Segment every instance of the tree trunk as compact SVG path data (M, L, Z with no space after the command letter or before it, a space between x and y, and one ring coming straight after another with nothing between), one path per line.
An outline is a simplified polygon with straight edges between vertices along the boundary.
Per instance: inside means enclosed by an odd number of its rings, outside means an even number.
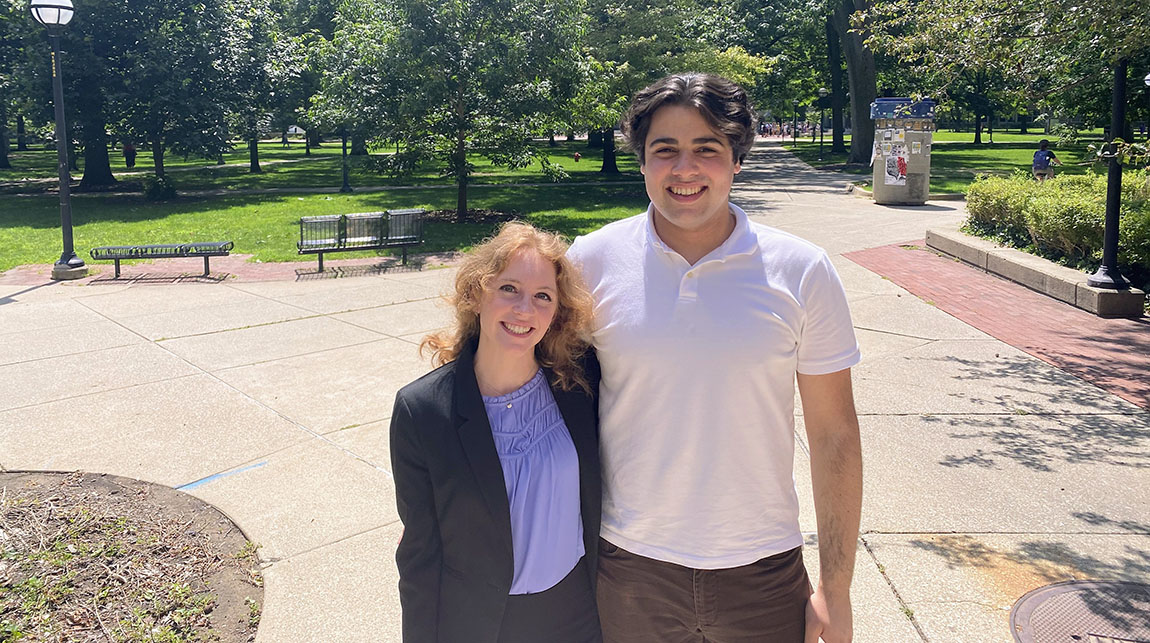
M0 169L6 169L11 168L9 157L9 141L7 125L6 100L0 100Z
M603 138L601 130L595 129L591 129L588 133L588 148L602 148Z
M550 147L556 147L557 145L554 131L549 131L549 141L548 143Z
M369 154L366 146L366 137L361 133L357 133L353 132L351 136L351 146L350 155L355 156L365 156Z
M616 175L620 173L617 166L614 128L612 127L602 131L603 162L600 172L604 174L614 174Z
M864 41L869 35L869 29L865 27L855 32L850 23L850 16L856 11L866 10L869 6L869 0L837 0L833 14L835 30L839 35L847 68L852 128L852 140L848 162L864 164L869 163L874 141L874 125L869 113L870 105L877 96L876 72L873 52L865 46Z
M1022 134L1028 134L1028 126L1029 114L1019 114L1020 132Z
M305 157L311 157L311 145L310 130L306 130L304 134L305 152Z
M457 184L457 195L456 222L460 223L466 220L467 214L467 185L468 179L466 153L466 132L461 129L457 133L456 146L453 156L452 162Z
M250 136L248 144L249 148L249 173L263 173L259 163L259 143L258 136L253 132Z
M831 82L831 91L830 95L832 116L832 138L831 153L846 153L847 149L845 145L843 114L844 98L842 88L842 79L841 48L838 35L835 31L829 14L825 22L825 27L828 49L828 59Z
M982 114L976 110L974 114L974 144L982 144Z
M164 159L164 146L161 139L158 138L153 140L152 148L154 161L154 166L156 178L162 180L165 178Z
M993 144L993 120L994 114L993 110L988 110L987 119L987 129L989 137L989 143Z
M317 129L313 127L312 129L307 130L306 135L308 143L311 147L321 147L321 143L322 143L320 135Z
M67 128L67 147L68 163L69 169L73 172L79 172L78 159L76 151L75 141L73 137L71 128Z
M83 128L84 142L84 156L85 160L84 171L78 189L87 190L102 186L114 185L117 181L111 172L105 119L102 106L89 111Z
M575 140L575 134L574 130L568 130L566 134L566 140L567 142L571 142Z
M17 138L17 151L27 151L26 126L24 116L18 112L17 117L17 130L16 134Z

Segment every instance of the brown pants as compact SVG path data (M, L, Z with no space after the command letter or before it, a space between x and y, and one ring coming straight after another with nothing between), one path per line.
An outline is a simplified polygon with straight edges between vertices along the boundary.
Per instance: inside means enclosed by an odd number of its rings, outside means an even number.
M597 600L605 643L748 643L753 642L802 643L805 632L805 609L811 590L800 547L741 567L717 570L698 570L635 555L600 538Z

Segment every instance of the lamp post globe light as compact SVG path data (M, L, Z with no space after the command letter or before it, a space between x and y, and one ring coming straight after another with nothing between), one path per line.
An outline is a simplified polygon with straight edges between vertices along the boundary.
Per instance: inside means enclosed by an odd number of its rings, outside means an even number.
M819 136L819 160L823 160L823 144L824 138L823 134L824 130L825 110L825 104L828 91L825 87L820 87L818 91L820 107Z
M66 138L67 134L64 115L60 52L60 38L62 30L73 18L74 12L71 0L30 0L30 11L35 20L47 28L52 50L51 56L58 165L61 220L63 239L63 250L59 260L53 265L52 278L58 280L78 279L87 275L87 268L83 260L77 256L74 250L70 197L70 175L68 165Z

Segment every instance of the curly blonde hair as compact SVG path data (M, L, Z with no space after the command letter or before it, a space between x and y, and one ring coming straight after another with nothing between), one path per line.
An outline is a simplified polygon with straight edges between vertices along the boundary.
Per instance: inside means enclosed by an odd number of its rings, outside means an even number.
M501 227L498 233L473 249L459 267L453 291L446 298L455 311L455 322L452 328L426 336L420 346L420 352L430 351L434 365L439 366L455 360L463 349L480 334L479 308L481 296L493 279L504 271L515 253L527 249L533 250L555 267L558 307L550 327L535 348L535 355L540 364L554 372L553 384L564 390L579 389L592 393L579 359L588 348L585 339L591 323L593 300L580 275L566 256L568 243L557 234L541 230L522 222L508 222Z

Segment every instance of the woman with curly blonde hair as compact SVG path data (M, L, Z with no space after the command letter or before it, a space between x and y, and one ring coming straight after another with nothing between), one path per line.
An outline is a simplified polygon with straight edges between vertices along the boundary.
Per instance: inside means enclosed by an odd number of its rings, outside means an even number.
M584 341L590 323L592 299L566 255L567 243L558 236L522 223L508 223L492 238L475 248L460 266L450 300L456 316L452 329L426 337L420 349L430 349L436 369L397 393L391 424L391 454L399 514L405 528L397 553L404 641L585 643L601 641L595 595L597 543L600 517L600 481L597 433L597 364Z

